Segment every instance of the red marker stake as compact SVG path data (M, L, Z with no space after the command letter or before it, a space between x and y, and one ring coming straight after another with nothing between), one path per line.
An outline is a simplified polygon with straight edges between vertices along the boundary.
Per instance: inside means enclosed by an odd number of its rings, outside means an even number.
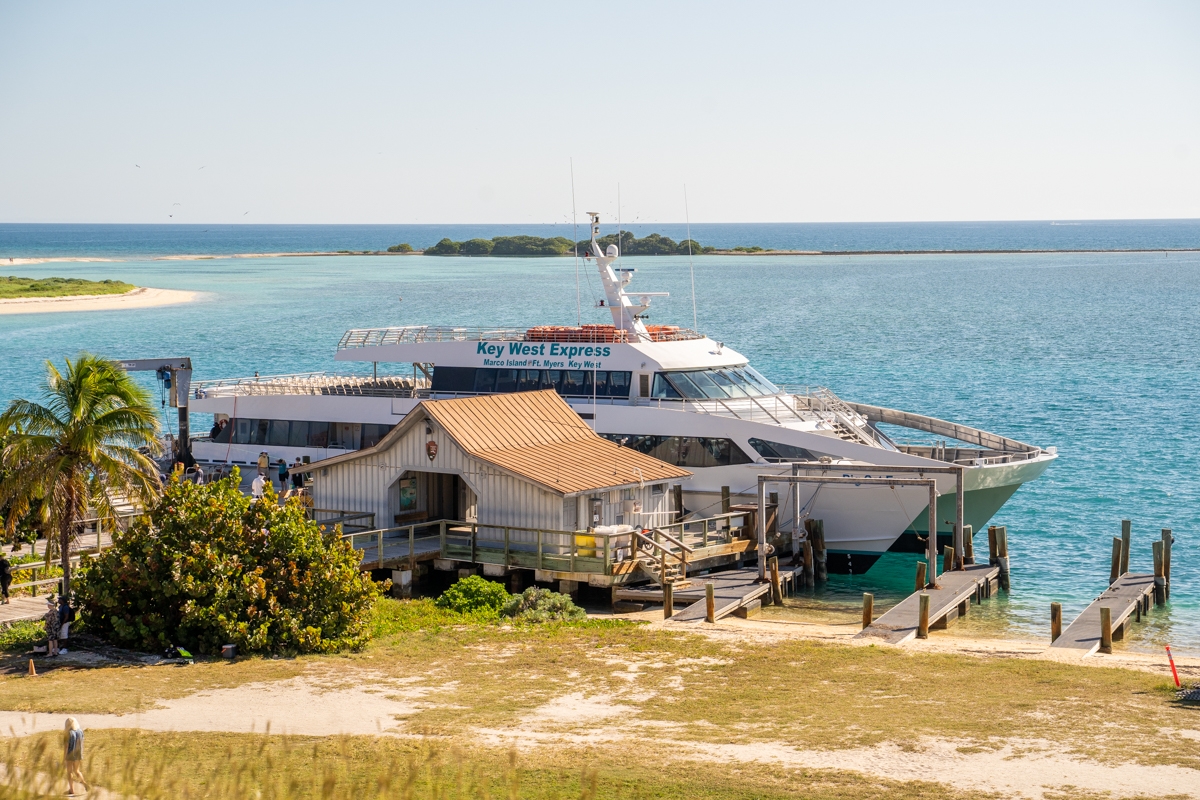
M1180 682L1174 661L1168 644L1166 648L1175 684L1177 688L1181 688Z

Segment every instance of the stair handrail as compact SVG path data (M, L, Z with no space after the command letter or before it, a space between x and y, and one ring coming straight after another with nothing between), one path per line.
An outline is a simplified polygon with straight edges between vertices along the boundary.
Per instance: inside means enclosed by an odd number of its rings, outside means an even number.
M677 545L680 549L689 554L694 553L694 549L660 528L656 528L652 529L654 533L658 534L673 544Z

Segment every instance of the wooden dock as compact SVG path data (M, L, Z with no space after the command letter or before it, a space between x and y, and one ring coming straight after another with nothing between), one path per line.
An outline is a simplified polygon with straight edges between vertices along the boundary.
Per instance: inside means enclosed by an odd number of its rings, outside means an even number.
M687 606L672 616L673 621L684 623L698 622L706 619L706 583L714 584L714 619L718 620L744 608L757 608L764 597L770 597L770 582L759 582L757 568L742 568L721 571L676 582L673 586L673 604ZM614 600L660 604L664 602L662 586L646 587L626 587L614 589ZM780 565L780 582L785 594L795 582L801 568Z
M999 586L1000 567L993 565L969 565L965 569L946 572L937 577L941 589L926 589L911 595L877 619L854 637L859 639L870 638L879 639L891 644L902 644L915 638L918 632L919 600L921 594L928 593L930 597L929 624L930 629L943 628L960 616L965 616L971 599L978 591L988 595Z
M1112 640L1121 640L1131 624L1139 603L1146 609L1153 603L1154 575L1126 573L1122 575L1075 619L1051 645L1051 649L1074 650L1081 651L1084 656L1093 654L1101 647L1101 607L1110 608Z

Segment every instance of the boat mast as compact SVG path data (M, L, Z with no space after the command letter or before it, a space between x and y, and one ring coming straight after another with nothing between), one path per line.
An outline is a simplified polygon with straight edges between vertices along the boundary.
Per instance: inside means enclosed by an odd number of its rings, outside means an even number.
M609 308L615 329L626 331L630 342L652 341L642 318L645 312L649 308L652 297L668 297L668 292L638 292L636 304L625 291L625 287L631 282L634 269L613 269L612 265L619 256L619 248L613 243L602 251L597 239L599 232L599 213L587 212L591 220L590 257L595 259L606 297L603 304Z

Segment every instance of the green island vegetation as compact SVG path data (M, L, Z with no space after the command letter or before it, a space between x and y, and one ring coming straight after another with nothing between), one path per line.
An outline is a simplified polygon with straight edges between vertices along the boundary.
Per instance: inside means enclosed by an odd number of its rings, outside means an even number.
M573 254L577 245L580 255L588 252L590 241L586 240L575 243L565 237L544 238L532 236L512 236L489 239L478 238L460 242L445 238L423 251L425 255L508 256L564 256ZM653 233L639 239L632 232L626 231L620 233L620 247L623 255L689 255L689 241L676 242L668 237ZM613 233L598 239L598 243L603 249L612 244L618 244L618 234ZM690 253L699 254L715 252L715 248L705 247L692 239Z
M32 298L37 297L54 297L121 294L134 290L136 286L124 282L112 280L94 281L76 278L49 277L45 278L35 278L14 276L0 277L0 299Z
M414 248L408 243L400 243L388 247L386 252L395 253L410 253L414 252Z

